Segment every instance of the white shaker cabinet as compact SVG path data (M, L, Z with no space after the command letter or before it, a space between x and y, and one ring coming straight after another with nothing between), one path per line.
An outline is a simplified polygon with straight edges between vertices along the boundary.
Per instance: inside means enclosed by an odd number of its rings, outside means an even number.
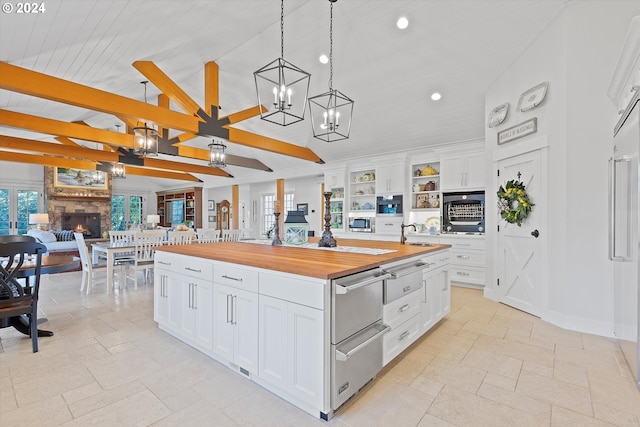
M475 153L449 157L444 157L440 159L441 171L441 185L442 191L468 190L473 189L483 190L485 186L485 156L483 152Z
M249 373L257 373L258 367L258 294L228 286L215 283L213 298L214 302L213 337L213 352L232 362Z
M172 263L166 261L158 263L154 270L154 320L168 329L176 331L180 323L181 313L181 309L180 305L182 298L177 282L176 274L170 268ZM161 268L166 266L167 268Z
M178 284L181 290L182 315L179 327L181 334L187 339L194 342L198 348L210 351L212 350L213 324L213 315L212 282L187 276L183 276Z
M389 194L403 194L405 190L405 165L401 162L396 162L394 163L385 163L384 165L376 167L376 194L380 195Z
M213 352L240 367L244 374L258 372L258 273L253 270L240 268L223 263L216 263L214 274L213 299L214 303L213 334Z

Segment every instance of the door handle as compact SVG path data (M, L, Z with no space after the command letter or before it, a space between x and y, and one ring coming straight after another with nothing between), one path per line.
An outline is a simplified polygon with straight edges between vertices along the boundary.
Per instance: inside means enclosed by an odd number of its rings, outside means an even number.
M539 232L536 228L535 230L531 232L531 235L536 238L538 238L540 233Z

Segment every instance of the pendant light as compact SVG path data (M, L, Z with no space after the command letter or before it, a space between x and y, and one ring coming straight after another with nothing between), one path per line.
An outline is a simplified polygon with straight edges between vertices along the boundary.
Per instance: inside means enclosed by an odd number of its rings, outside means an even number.
M148 127L146 121L142 127L133 127L135 146L133 153L144 157L157 156L158 154L158 136L157 132L154 128ZM144 100L147 104L147 85L148 81L143 81L140 83L144 85Z
M330 47L329 64L330 64L329 87L329 91L319 95L309 98L310 113L314 137L326 142L333 142L349 138L354 101L341 92L333 88L333 4L338 0L329 0L330 4L330 29L329 33Z
M120 162L113 162L111 165L111 173L112 179L125 179L126 177L126 169L124 164ZM121 125L117 124L116 123L116 127L119 134L120 133L119 129Z
M283 126L289 125L303 120L305 112L311 75L298 67L284 60L284 0L281 0L281 14L280 18L281 44L280 57L254 72L254 77L258 103L260 107L260 115L261 119Z
M213 140L213 142L208 145L210 152L210 157L209 166L222 168L226 167L225 153L226 145L219 141Z

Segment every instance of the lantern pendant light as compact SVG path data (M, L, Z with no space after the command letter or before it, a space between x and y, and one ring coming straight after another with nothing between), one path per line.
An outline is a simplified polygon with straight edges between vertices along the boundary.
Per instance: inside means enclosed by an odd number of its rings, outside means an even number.
M280 18L281 44L280 57L254 72L254 78L256 87L257 101L260 107L260 115L261 119L283 126L289 125L304 120L311 74L284 60L284 0L281 0L281 14Z
M124 164L120 162L113 162L111 165L111 173L112 179L125 179L126 177L126 169ZM119 134L120 132L120 125L116 123L116 127Z
M309 103L313 133L314 137L326 142L333 142L349 138L354 101L343 93L333 88L333 4L338 0L329 0L330 4L330 29L329 33L330 45L330 49L329 62L330 66L329 91L319 95L309 98Z
M158 136L157 132L154 128L148 127L146 121L142 127L133 127L134 139L135 143L134 154L140 155L144 157L158 156ZM144 85L144 100L147 104L147 85L148 81L143 81L140 83Z
M210 152L210 157L209 166L222 168L226 167L225 152L226 146L221 142L214 141L208 145Z

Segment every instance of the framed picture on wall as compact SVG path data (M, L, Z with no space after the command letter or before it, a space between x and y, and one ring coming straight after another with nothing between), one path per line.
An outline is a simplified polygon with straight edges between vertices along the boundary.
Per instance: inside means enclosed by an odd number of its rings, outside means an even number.
M213 200L209 200L208 203L208 210L211 211L215 211L215 201Z
M304 204L297 204L297 211L301 211L305 214L303 215L308 215L308 204L306 203L302 203Z
M66 188L90 190L108 190L108 174L102 171L88 170L84 170L72 168L60 167L54 167L53 173L54 175L54 187L61 188Z

